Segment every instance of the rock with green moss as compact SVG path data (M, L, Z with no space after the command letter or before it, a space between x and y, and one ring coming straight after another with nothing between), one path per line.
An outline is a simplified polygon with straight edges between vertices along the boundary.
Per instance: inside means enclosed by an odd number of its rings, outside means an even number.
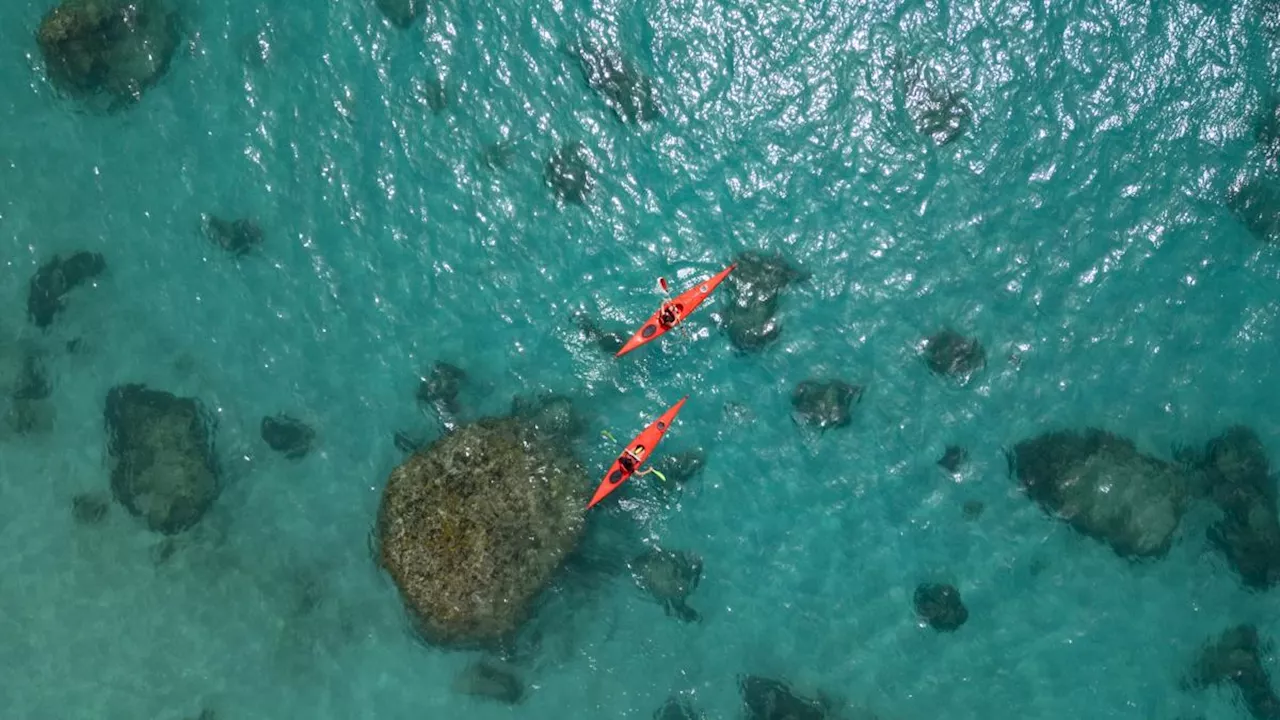
M112 105L126 104L138 100L144 91L156 84L167 71L181 40L180 23L177 14L166 0L65 0L44 15L37 34L37 40L51 83L62 91L79 98L106 97Z
M510 638L527 619L532 604L579 541L584 528L586 494L592 483L577 460L534 441L536 432L517 418L488 418L461 427L414 453L391 473L382 498L377 527L379 561L395 583L421 634L428 642L445 647L493 647Z

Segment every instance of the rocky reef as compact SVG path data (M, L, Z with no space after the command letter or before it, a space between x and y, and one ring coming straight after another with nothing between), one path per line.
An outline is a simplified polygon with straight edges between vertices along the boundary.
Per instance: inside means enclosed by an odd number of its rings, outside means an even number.
M49 327L65 308L67 295L81 285L100 275L107 268L102 254L81 251L65 257L56 255L40 267L30 280L28 296L28 315L32 323L43 329Z
M582 205L595 185L590 155L584 144L579 141L571 141L562 145L553 152L547 160L544 167L544 179L555 197L562 202Z
M590 87L602 96L608 106L622 122L634 125L655 120L660 116L660 110L656 101L652 80L637 69L617 52L590 45L583 45L572 50L583 76Z
M1277 509L1277 488L1270 472L1269 459L1258 435L1248 427L1237 425L1229 428L1208 442L1199 465L1204 474L1208 495L1224 515L1208 529L1208 537L1213 546L1223 553L1246 587L1261 590L1272 588L1280 579L1280 516Z
M1017 443L1010 456L1010 470L1026 493L1047 513L1068 522L1075 530L1110 545L1116 553L1125 558L1158 557L1167 553L1189 498L1190 484L1187 474L1178 466L1141 453L1130 440L1096 428L1079 431L1051 431Z
M759 352L779 338L782 328L776 318L782 294L786 287L809 278L809 273L795 267L780 255L768 255L755 251L745 251L734 259L738 266L726 281L729 304L724 312L723 321L732 344L739 353Z
M949 473L954 474L958 473L963 464L968 460L968 452L962 447L954 445L950 445L945 448L943 456L936 463Z
M1241 624L1226 630L1202 649L1191 671L1188 684L1195 688L1205 688L1225 683L1233 684L1238 690L1246 708L1255 720L1280 720L1280 699L1273 690L1269 676L1262 662L1262 655L1270 651L1269 645L1260 642L1256 627L1250 624Z
M61 91L81 99L106 98L108 109L135 102L166 73L181 42L180 18L166 0L65 0L45 14L37 33L37 42L51 83Z
M536 432L518 418L486 418L464 426L420 449L392 471L382 498L376 529L379 562L392 578L425 640L443 647L492 647L509 638L524 622L536 597L543 591L583 533L587 490L591 484L584 469L570 456L536 440Z
M801 382L793 390L791 399L793 421L800 425L823 429L845 427L850 423L852 406L860 400L862 395L862 388L837 379L827 380L810 379Z
M654 714L654 720L702 720L705 716L698 711L688 698L672 694Z
M915 590L913 599L916 613L934 629L945 632L955 631L968 620L968 612L961 599L959 590L952 585L940 583L921 583Z
M135 516L141 518L151 530L169 535L178 533L195 525L219 495L219 471L214 457L212 424L198 401L136 384L116 385L108 392L104 416L107 430L111 488L115 499Z

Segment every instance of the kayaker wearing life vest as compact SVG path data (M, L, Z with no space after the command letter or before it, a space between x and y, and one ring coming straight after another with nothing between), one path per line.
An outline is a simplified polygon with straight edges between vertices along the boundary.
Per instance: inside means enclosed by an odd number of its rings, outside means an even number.
M667 328L674 326L678 321L683 308L678 304L666 300L663 304L658 320L661 325Z
M633 474L642 476L654 471L653 469L637 470L639 463L643 461L645 449L643 444L638 444L634 447L623 452L618 461L623 470L629 474Z

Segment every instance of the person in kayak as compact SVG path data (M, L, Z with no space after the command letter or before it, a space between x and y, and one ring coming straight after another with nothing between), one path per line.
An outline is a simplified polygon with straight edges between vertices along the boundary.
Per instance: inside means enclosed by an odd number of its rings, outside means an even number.
M642 476L654 471L652 469L636 470L644 458L645 448L643 444L638 444L634 447L623 452L618 461L623 470L629 474L633 474Z
M668 301L664 301L658 319L659 324L666 328L674 326L680 319L681 313L683 309L681 305Z

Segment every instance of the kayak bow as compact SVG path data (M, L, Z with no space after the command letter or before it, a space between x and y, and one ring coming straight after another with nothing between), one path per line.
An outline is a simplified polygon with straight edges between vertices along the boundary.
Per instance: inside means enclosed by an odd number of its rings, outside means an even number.
M675 418L688 398L687 394L642 431L623 451L643 444L644 450L636 469L651 457L657 445L670 427ZM622 467L619 459L615 459L603 478L587 508L591 508L616 489L633 474Z
M662 311L661 307L638 329L617 353L614 357L619 357L655 339L682 322L702 303L709 297L711 292L724 280L735 267L737 263L733 263L714 276L688 289L671 301L672 305L677 307L679 314L675 324L670 327L664 327L657 321Z

